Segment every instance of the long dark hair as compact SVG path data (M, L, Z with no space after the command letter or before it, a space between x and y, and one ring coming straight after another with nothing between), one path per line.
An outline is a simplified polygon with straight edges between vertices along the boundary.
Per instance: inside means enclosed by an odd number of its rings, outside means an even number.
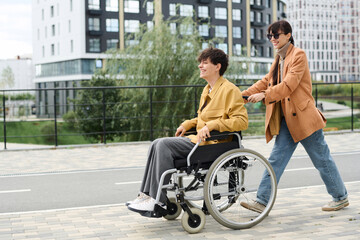
M292 28L290 24L286 21L285 20L281 20L271 24L268 28L267 31L269 34L274 34L279 32L280 30L285 34L291 33L291 38L290 36L289 42L294 45L294 40L292 34ZM278 76L278 71L279 57L276 60L276 64L274 69L273 72L273 85L275 85L277 84Z

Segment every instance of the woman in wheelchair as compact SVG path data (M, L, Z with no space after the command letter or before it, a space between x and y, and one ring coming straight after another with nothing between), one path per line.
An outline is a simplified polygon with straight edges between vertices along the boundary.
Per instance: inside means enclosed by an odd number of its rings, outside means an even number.
M231 132L245 130L248 126L248 117L240 89L223 77L223 75L228 66L228 57L222 50L210 47L202 51L198 57L200 73L200 78L204 79L207 83L202 92L197 117L183 122L178 128L174 137L159 138L152 142L148 152L147 162L139 194L135 200L127 202L128 209L140 213L154 211L154 207L156 202L156 198L161 176L167 170L175 168L174 163L174 159L182 159L187 157L197 142L201 142L200 145L213 144L223 141L228 141L230 139L209 141L203 141L210 136L210 131L216 130L220 132L228 131ZM160 197L160 206L165 207L167 197L165 192L163 191ZM195 127L198 134L185 136L185 133ZM163 184L167 184L170 180L170 176L166 176Z

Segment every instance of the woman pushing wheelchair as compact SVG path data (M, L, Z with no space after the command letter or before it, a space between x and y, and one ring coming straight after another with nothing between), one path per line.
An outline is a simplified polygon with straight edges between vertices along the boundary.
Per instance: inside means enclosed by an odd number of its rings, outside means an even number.
M231 132L245 130L248 126L248 117L240 89L223 77L228 65L228 56L220 49L210 47L202 51L198 57L200 73L200 78L206 80L207 84L204 88L201 95L197 117L183 122L178 128L174 137L159 138L152 142L147 155L147 162L139 194L137 198L132 201L127 202L128 209L137 212L143 212L154 211L154 208L161 175L167 170L174 168L174 159L186 158L197 142L201 142L200 145L209 144L215 144L221 141L230 141L226 140L203 141L210 136L210 132L214 130L221 132L227 131ZM166 193L162 192L159 205L165 208L166 198ZM185 136L183 135L192 128L196 128L198 134ZM165 180L164 184L170 181L170 175Z

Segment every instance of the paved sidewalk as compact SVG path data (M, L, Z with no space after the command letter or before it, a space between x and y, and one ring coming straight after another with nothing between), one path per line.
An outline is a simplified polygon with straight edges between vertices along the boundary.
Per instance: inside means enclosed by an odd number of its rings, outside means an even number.
M68 209L6 214L0 214L0 239L135 239L267 239L271 238L278 239L360 239L360 182L355 182L345 183L349 193L350 207L336 212L323 212L320 207L330 199L323 185L317 186L279 190L278 196L273 209L268 217L258 225L250 229L237 231L225 228L216 222L211 216L207 216L205 227L201 233L193 235L189 235L182 229L180 220L170 221L142 217L138 214L128 211L124 204ZM18 174L24 174L65 171L76 171L144 166L146 153L150 143L143 143L139 144L126 144L110 146L101 146L82 148L12 151L0 151L0 175L4 176ZM332 153L360 152L360 133L346 133L344 134L331 134L325 136ZM264 138L245 138L243 144L248 148L253 149L268 157L274 142L266 144ZM300 144L294 156L307 155Z

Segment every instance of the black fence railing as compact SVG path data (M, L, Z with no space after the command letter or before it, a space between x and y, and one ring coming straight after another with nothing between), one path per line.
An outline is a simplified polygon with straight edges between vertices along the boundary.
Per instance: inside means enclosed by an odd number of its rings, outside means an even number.
M172 136L180 123L186 119L193 118L196 114L203 85L182 85L180 86L133 86L61 88L5 90L0 91L2 102L0 112L2 119L0 133L0 142L3 142L3 148L7 150L7 143L19 143L56 146L63 145L88 144L133 141L147 141L163 136ZM328 120L326 130L340 130L347 129L353 131L360 128L360 82L352 83L313 83L313 94L316 104ZM244 135L264 135L264 116L265 106L261 103L245 105L248 110L250 123L248 130L244 131ZM245 89L250 85L238 85L241 90ZM27 92L33 94L23 94Z

